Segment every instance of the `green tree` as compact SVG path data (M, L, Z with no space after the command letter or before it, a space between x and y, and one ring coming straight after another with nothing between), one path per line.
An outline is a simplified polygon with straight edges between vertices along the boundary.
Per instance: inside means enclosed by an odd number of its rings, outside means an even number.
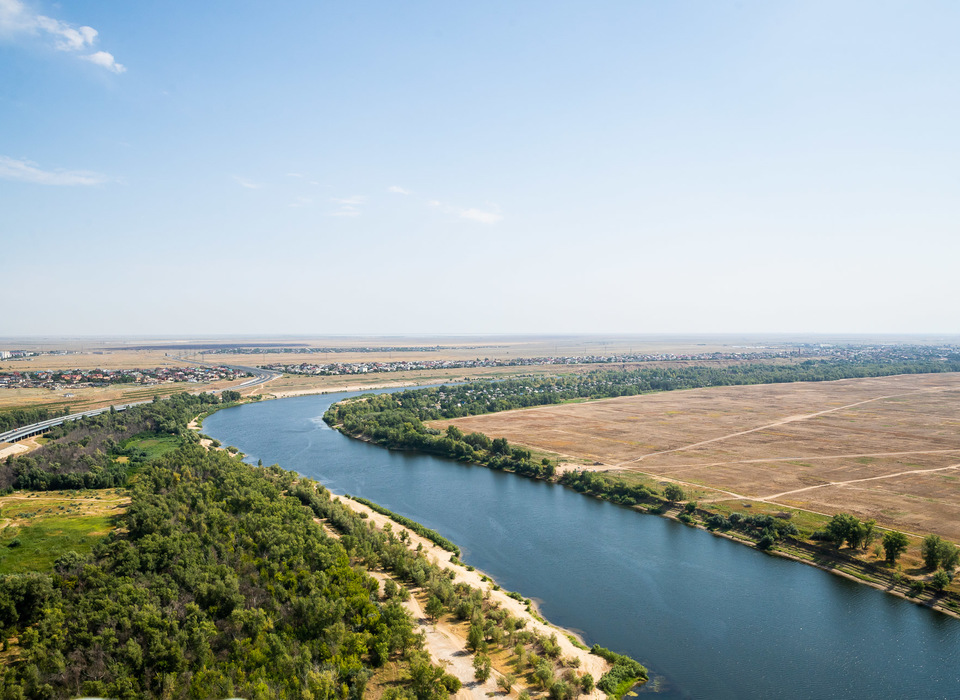
M592 692L594 688L595 682L593 676L589 673L585 673L579 680L583 693L588 694Z
M497 677L497 685L504 693L509 694L513 686L516 682L516 676L512 673Z
M858 518L848 513L838 513L833 516L826 527L826 531L830 539L838 548L843 546L844 542L848 543L851 548L857 548L862 540L861 524Z
M938 592L942 591L950 582L950 578L946 571L942 569L938 569L931 579L931 586Z
M945 571L950 572L954 570L960 562L960 551L957 547L946 541L942 541L939 547L939 564Z
M941 536L934 534L930 534L925 537L921 545L921 554L925 564L926 568L933 570L938 568L940 561L940 547L943 542Z
M478 653L474 658L473 665L475 672L475 678L483 683L490 677L492 666L489 656L483 653Z
M886 560L891 566L895 564L897 559L905 552L908 546L908 539L903 533L896 531L889 531L883 536L882 544L885 552Z
M877 536L876 527L876 522L873 518L860 523L860 548L864 550L868 549Z
M428 617L434 622L443 614L444 606L442 601L437 596L432 595L426 604L425 611Z
M477 623L475 622L471 624L468 632L467 645L470 650L475 652L482 651L486 648L486 642L484 637L483 628Z
M664 490L664 495L669 502L676 502L685 500L685 493L679 485L671 483L666 486Z

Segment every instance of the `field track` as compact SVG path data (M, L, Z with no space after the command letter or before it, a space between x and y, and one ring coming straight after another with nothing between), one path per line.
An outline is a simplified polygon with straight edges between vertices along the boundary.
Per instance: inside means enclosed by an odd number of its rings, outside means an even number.
M544 407L453 420L464 432L478 431L537 449L560 454L582 468L650 476L665 482L672 481L704 490L703 500L761 501L829 514L842 511L876 519L882 525L916 533L934 532L960 542L960 375L951 373L804 383L707 388Z

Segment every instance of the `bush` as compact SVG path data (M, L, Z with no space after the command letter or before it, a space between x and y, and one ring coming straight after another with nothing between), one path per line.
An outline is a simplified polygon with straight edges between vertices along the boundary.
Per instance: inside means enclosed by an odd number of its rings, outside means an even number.
M715 530L715 529L724 530L730 529L731 523L729 519L719 514L714 514L707 517L706 524L708 529Z
M671 502L675 502L685 500L685 493L679 485L675 484L668 484L664 490L664 495L667 500Z
M773 536L769 534L764 534L762 538L758 542L756 546L762 551L766 551L772 548L775 544L775 540Z
M950 578L946 571L939 569L933 576L931 580L931 587L938 592L943 591L946 586L950 584Z

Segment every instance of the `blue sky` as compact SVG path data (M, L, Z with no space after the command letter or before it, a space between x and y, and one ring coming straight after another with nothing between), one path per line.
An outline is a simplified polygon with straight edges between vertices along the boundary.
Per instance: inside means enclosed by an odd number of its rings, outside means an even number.
M960 5L944 2L409 2L64 2L0 0L0 335L298 333L687 333L692 332L957 333L960 203Z

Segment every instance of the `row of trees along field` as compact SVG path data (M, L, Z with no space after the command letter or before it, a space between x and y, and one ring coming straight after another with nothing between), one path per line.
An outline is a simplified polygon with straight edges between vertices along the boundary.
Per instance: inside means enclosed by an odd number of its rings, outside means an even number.
M755 363L722 367L697 366L627 370L596 370L581 374L568 374L466 383L427 389L415 389L370 399L369 409L347 401L331 408L332 421L345 423L348 417L355 419L366 413L402 409L399 419L414 418L421 420L448 419L542 405L556 404L577 399L597 399L673 390L723 386L802 382L960 371L960 355L950 355L941 360L924 360L877 362L859 362L848 360L810 360L795 364L781 365Z
M111 488L124 485L130 476L145 463L149 453L137 446L145 438L169 438L171 446L180 441L198 441L197 434L186 426L198 414L240 401L239 391L225 391L218 394L176 394L167 399L131 407L123 411L115 410L69 422L53 428L45 434L46 442L40 449L23 456L10 456L0 464L0 490L8 492L13 489L48 490L87 488Z

